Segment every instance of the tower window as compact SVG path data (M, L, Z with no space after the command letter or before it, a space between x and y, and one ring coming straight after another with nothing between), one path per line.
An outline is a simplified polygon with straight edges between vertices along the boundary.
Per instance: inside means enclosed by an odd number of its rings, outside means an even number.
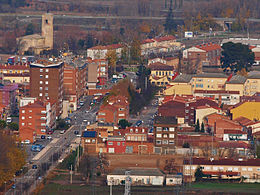
M48 24L48 20L47 19L45 20L46 24Z

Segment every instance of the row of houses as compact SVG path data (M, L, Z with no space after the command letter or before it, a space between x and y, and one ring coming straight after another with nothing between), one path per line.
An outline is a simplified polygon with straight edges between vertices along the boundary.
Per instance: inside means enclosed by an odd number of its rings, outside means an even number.
M141 53L142 56L147 56L151 54L168 53L180 49L182 45L180 42L177 42L175 37L171 35L167 35L167 36L158 37L150 39L146 39L142 41L141 41L140 45ZM115 44L102 46L100 45L92 47L88 49L87 50L87 57L89 57L93 59L106 59L108 54L112 52L115 52L118 58L120 58L123 50L124 48L128 49L128 45L119 43L121 44Z

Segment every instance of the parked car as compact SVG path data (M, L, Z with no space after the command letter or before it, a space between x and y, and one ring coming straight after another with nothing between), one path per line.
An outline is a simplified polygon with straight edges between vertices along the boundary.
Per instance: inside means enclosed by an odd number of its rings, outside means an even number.
M14 183L12 186L12 189L15 189L16 187L16 185Z
M143 122L144 121L138 120L135 125L137 127L139 127Z
M77 135L79 134L79 131L74 131L74 134Z
M21 142L24 144L30 144L30 140L25 140Z
M48 132L47 130L47 134L50 134L48 135L53 134L54 131L53 130L49 130Z
M47 137L45 135L41 135L41 139L45 139Z
M60 134L64 134L65 132L65 130L61 130L60 133Z
M32 169L37 169L37 165L33 164L35 165L32 165Z
M47 139L50 140L53 138L51 136L47 136Z

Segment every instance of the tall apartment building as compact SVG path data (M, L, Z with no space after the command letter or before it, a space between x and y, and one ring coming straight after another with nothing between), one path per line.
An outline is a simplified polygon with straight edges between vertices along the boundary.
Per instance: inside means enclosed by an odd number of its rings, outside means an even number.
M63 81L64 87L64 99L68 101L70 109L72 108L71 104L72 106L73 104L73 109L71 110L75 111L77 109L77 105L79 102L79 98L83 96L85 94L86 90L86 72L87 67L86 64L78 65L80 64L69 64L71 65L65 64L64 69L64 83Z
M12 114L15 110L17 106L16 105L16 92L18 88L18 86L17 84L13 84L5 85L0 84L0 104L2 104L6 109L9 113L10 114Z
M96 85L104 85L108 79L108 61L105 59L97 59L91 60L93 59L88 59L87 72L87 84L89 89L97 88L96 87Z
M20 107L19 118L19 134L20 138L22 141L26 140L30 140L30 143L31 142L35 141L36 137L41 135L45 135L47 130L52 129L55 125L56 111L55 107L55 103L52 104L51 102L47 101L44 102L40 101L36 101L33 103L29 103L26 105L22 107Z
M64 73L64 63L62 62L54 62L46 60L40 59L42 60L38 60L35 62L30 64L30 96L32 97L36 97L40 100L48 100L55 101L56 103L56 115L58 116L62 113L64 89L63 85L64 79L63 81Z
M167 154L174 153L177 137L177 118L175 117L170 117L156 116L154 122L154 143L155 145L154 152L158 154Z

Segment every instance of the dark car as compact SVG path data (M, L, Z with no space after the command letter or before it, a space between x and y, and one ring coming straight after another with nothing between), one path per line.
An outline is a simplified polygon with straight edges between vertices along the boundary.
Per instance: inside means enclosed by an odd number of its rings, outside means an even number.
M139 127L142 123L142 121L140 120L138 120L135 125L137 127Z
M77 135L79 134L79 131L74 131L74 134Z
M32 169L37 169L37 165L32 165Z
M14 183L12 186L12 189L15 189L16 187L16 185Z
M45 135L41 135L41 139L45 139L47 137Z

